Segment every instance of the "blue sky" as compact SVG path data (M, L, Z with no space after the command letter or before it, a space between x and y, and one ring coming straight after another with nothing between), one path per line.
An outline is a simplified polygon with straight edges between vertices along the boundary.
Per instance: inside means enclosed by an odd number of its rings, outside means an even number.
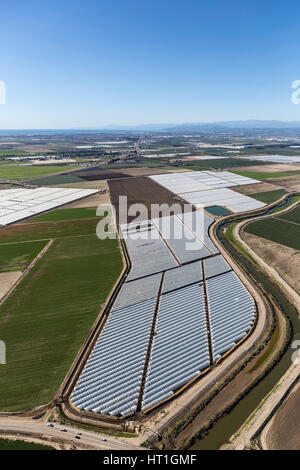
M0 128L64 128L98 126L116 124L168 123L254 119L300 120L300 106L291 103L291 82L300 78L300 30L299 25L300 3L295 1L281 2L270 0L208 0L150 0L146 1L126 0L63 0L55 1L11 0L1 5L0 48L1 52L0 79L7 84L7 105L0 105Z

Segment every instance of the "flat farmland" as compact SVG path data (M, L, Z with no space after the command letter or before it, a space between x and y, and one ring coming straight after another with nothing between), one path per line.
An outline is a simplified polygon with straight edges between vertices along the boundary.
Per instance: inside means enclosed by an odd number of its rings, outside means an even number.
M281 406L273 418L269 429L266 436L266 440L268 445L268 450L300 450L300 442L299 438L300 430L300 409L299 405L300 395L300 383L298 383L288 397Z
M299 174L296 176L290 177L278 178L276 181L276 185L280 186L289 190L291 190L300 191L300 176Z
M35 217L31 219L27 223L48 222L58 221L75 220L91 218L95 218L97 207L85 207L83 208L77 208L59 209L48 212Z
M32 181L33 184L43 186L47 186L51 185L56 186L60 184L65 184L80 183L84 182L84 180L78 177L73 175L73 173L68 173L70 174L60 174L51 176L47 176L42 178L38 178L33 180Z
M164 172L177 171L184 171L174 167L156 167L154 168L145 166L135 167L130 167L129 164L126 168L121 166L117 169L98 167L92 167L77 171L72 173L73 176L79 177L83 180L90 181L97 181L113 179L124 178L128 178L142 176L147 176L155 174L159 174ZM153 165L150 161L145 163Z
M128 200L128 206L138 203L146 206L149 212L149 218L150 214L151 204L161 204L165 203L171 206L175 204L179 204L182 209L184 207L184 202L181 200L175 199L175 195L148 177L134 177L136 178L113 180L108 181L111 196L111 200L116 209L117 215L119 218L119 196L127 196ZM128 216L128 222L132 221L137 216ZM177 212L182 212L182 210Z
M123 178L129 178L132 176L131 175L120 173L100 173L94 172L96 173L91 172L90 173L82 174L81 173L81 177L83 180L90 181L105 180Z
M235 191L241 193L241 194L250 195L257 193L261 193L275 191L280 190L284 191L283 189L273 184L266 182L262 182L260 183L251 184L240 186L238 186L234 188Z
M19 243L8 245L0 245L0 273L9 272L24 271L27 267L45 246L48 243L45 241L38 241L36 242L23 243Z
M284 221L281 215L280 217L265 219L267 220L261 220L251 223L246 226L244 230L248 233L255 235L291 248L298 250L300 250L300 224L285 220ZM293 218L294 211L299 209L297 208L292 211L288 214ZM296 217L299 217L299 212L297 211Z
M262 192L251 194L251 198L252 197L266 204L270 204L281 198L287 192L283 189L279 189L277 190Z
M53 238L58 238L80 236L96 234L96 225L99 218L94 217L94 218L71 220L53 221L34 223L19 224L2 229L0 233L0 244L7 243L12 243L39 240L49 240Z
M278 219L290 222L299 224L300 226L300 208L298 205L293 211L282 215L278 216Z
M233 158L227 157L229 158L217 159L210 158L208 159L194 160L193 165L188 165L183 168L196 170L207 169L213 169L217 168L226 169L238 167L246 167L253 166L253 162L245 159L239 158L240 159ZM187 158L190 160L183 159L188 163L190 163L192 159L192 154ZM264 165L263 162L259 162L260 167Z
M100 240L95 236L96 219L85 220L69 221L36 223L25 226L12 226L0 232L0 244L6 249L17 245L4 245L15 240L43 237L51 239L56 238L53 244L12 293L0 308L0 323L1 339L6 342L7 354L7 364L1 368L0 385L0 411L20 411L48 403L57 392L77 353L88 334L122 269L122 260L117 240ZM82 222L85 236L76 236Z
M255 179L263 181L268 180L276 179L275 185L280 185L280 183L278 179L284 179L293 177L294 175L298 173L298 172L299 171L282 173L278 172L273 172L275 173L260 171L239 171L233 170L232 172L246 177ZM299 178L298 181L299 183Z
M11 165L6 166L2 165L0 167L0 179L2 178L12 180L23 180L30 179L66 171L74 170L74 166L62 166L64 165L59 166L49 165L39 166L21 165L17 166Z

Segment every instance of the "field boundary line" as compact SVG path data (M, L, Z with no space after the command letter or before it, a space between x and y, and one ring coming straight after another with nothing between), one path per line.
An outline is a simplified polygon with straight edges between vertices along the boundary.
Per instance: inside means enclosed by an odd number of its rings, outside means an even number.
M42 250L35 258L25 270L20 277L0 300L0 306L6 301L9 296L23 280L29 272L45 254L53 244L56 239L51 239L48 243Z
M13 242L3 243L1 244L0 242L0 246L10 245L27 243L44 241L48 241L49 239L49 237L44 239L29 240ZM96 236L96 234L92 233L91 234L73 235L64 236L60 237L56 237L55 240L60 239L76 238L85 237Z
M157 295L153 316L151 328L149 338L144 366L143 374L140 387L139 395L137 403L137 412L141 410L142 401L147 378L147 375L149 367L149 363L152 351L153 341L156 328L159 309L160 304L161 300L163 286L165 275L164 271L161 277L159 289Z
M204 264L203 262L201 263L203 282L203 286L202 284L203 290L204 310L205 322L206 320L207 339L209 355L210 365L212 367L214 363L213 356L212 333L211 329L210 314L210 310L208 296L206 281L205 269L204 268Z
M284 222L299 226L300 226L300 223L298 223L286 220L287 219L283 219L279 217L276 218L276 219L281 221Z

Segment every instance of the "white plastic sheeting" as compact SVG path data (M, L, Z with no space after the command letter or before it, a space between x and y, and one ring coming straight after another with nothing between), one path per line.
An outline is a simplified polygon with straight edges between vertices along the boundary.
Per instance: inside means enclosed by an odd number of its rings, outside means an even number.
M160 302L156 326L156 333L154 337L142 402L142 409L147 410L164 399L170 396L177 390L209 366L209 359L204 302L204 294L202 286L196 284L191 286L163 295Z
M83 410L112 415L127 415L133 413L136 409L141 384L156 300L152 299L123 309L113 311L98 341L76 386L71 398L72 403L78 408Z
M215 254L219 253L218 249L214 245L209 236L208 231L210 226L215 220L205 214L201 211L194 211L192 212L187 212L182 214L178 214L177 217L181 219L184 225L190 229L203 244L207 247L211 254Z
M255 315L255 305L254 300L233 271L219 276L211 278L206 281L209 314L212 344L213 357L214 361L231 348L248 333L254 321Z
M273 155L267 155L263 156L253 156L243 157L249 160L260 161L275 163L300 163L300 156L293 156ZM291 146L291 148L298 148L298 146Z
M257 201L248 196L243 195L227 188L242 185L260 183L260 181L246 177L227 171L193 171L173 174L155 175L149 177L198 208L203 207L208 207L214 205L219 205L227 208L235 212L239 212L256 209L265 206L262 202Z
M7 225L33 216L38 214L55 208L70 202L96 194L99 190L83 189L49 188L42 188L28 189L14 189L0 190L0 225Z
M164 278L162 290L163 293L182 288L194 283L199 282L203 280L202 266L200 261L195 262L167 271Z
M153 275L147 277L127 282L122 286L114 303L112 309L113 310L124 308L137 303L154 298L156 299L158 294L161 281L162 277L162 273L157 274Z
M178 263L160 236L157 230L150 220L141 230L137 231L134 224L121 228L126 244L132 265L127 280L131 281L142 277L161 272L168 269L178 266Z
M168 217L162 217L157 219L153 219L154 224L174 255L179 261L182 264L192 261L210 256L210 253L204 245L188 227L182 223L182 220L176 216L172 216Z

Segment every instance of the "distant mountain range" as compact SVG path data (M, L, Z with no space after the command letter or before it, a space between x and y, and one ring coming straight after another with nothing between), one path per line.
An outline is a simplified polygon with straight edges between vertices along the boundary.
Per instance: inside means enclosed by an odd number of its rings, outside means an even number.
M206 122L193 123L171 124L164 123L158 124L148 124L131 126L119 125L109 125L100 127L86 128L87 129L81 128L81 130L106 131L137 131L141 132L145 131L162 132L166 132L211 131L242 130L276 129L300 129L300 121L287 121L265 120L246 120L242 121Z
M147 132L172 133L225 133L242 132L250 134L256 134L262 132L273 134L280 130L286 134L293 134L295 131L300 132L300 121L259 120L240 120L238 121L204 122L194 123L180 123L176 124L164 123L136 125L111 125L92 127L81 127L61 129L20 129L16 130L10 129L0 129L0 135L29 134L44 134L67 133L117 133L119 132L124 133Z

